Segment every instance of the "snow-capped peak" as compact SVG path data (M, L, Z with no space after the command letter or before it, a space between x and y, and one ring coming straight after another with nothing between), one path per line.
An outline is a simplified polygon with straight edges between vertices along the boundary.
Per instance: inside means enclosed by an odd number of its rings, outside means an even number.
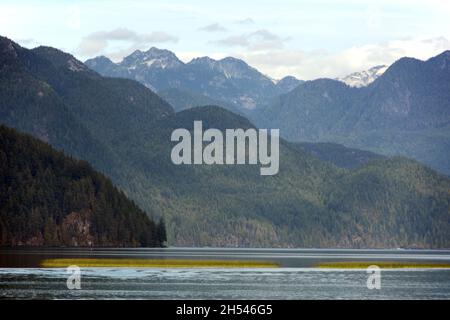
M143 65L150 68L155 68L166 69L175 68L183 65L183 62L178 59L174 53L168 50L153 47L144 52L137 50L130 55L125 58L121 63L121 65L126 67L129 69L135 69L138 65Z
M345 83L349 86L354 87L363 87L368 85L374 81L380 76L387 70L388 66L384 65L381 65L370 68L369 70L358 72L356 72L342 78L336 79Z

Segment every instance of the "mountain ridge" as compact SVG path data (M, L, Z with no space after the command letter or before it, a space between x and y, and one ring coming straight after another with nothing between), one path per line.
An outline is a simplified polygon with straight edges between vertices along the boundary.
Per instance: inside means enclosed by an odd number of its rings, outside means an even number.
M403 158L372 159L353 169L340 168L285 140L280 139L280 170L276 176L260 177L258 165L240 166L174 165L170 158L172 146L171 133L176 127L192 130L193 120L202 120L205 128L227 129L255 127L249 119L216 106L196 107L175 113L172 107L146 87L132 80L105 78L95 73L75 72L66 66L56 68L50 61L59 59L60 51L37 52L24 49L24 54L3 67L14 71L23 78L27 77L54 92L55 98L44 105L50 108L56 100L59 104L49 113L40 113L43 104L28 104L28 91L37 100L40 94L15 80L14 73L0 73L0 121L38 136L34 129L37 124L48 132L57 132L68 123L78 123L115 158L94 156L82 148L75 154L78 158L92 161L95 168L105 173L132 199L151 216L165 218L170 244L182 246L273 247L349 247L354 248L383 247L387 248L406 247L438 248L449 247L450 180L417 162ZM49 142L61 145L64 151L72 143L83 146L91 141L84 138L77 141L64 139L67 130ZM324 101L333 100L335 94L331 90L327 96L320 95ZM346 85L336 81L336 92ZM60 108L67 110L68 116L57 113ZM307 82L297 88L315 86ZM50 114L55 121L45 121ZM320 82L325 86L330 80Z
M176 89L198 95L203 95L227 105L231 105L242 111L255 108L274 96L292 88L301 81L291 77L286 79L277 86L271 79L249 65L243 60L232 57L227 57L217 60L207 57L197 57L186 63L178 59L173 52L163 49L157 49L153 47L146 52L136 51L130 55L123 58L121 62L115 63L102 56L86 60L85 64L94 70L105 76L129 78L139 81L156 92L163 90ZM146 55L150 50L162 52L171 57L172 64L170 68L160 68L161 62L153 62L149 65L145 63ZM130 67L129 61L133 62Z
M425 61L412 58L402 58L395 62L379 77L367 86L359 88L349 87L336 80L320 80L307 81L288 93L281 96L259 111L250 114L251 119L259 126L268 127L283 128L282 137L292 141L315 142L332 142L359 149L367 150L386 155L401 155L416 159L446 174L450 174L450 164L445 160L450 155L450 74L448 70L449 52L445 52Z

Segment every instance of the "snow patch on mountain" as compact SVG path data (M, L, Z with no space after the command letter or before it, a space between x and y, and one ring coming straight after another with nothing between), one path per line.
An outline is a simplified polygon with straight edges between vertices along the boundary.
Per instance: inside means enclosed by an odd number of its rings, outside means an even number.
M349 86L354 87L363 87L368 85L374 81L380 76L387 70L388 66L384 65L380 65L371 68L368 70L353 73L349 75L342 78L336 78L338 80L345 83Z
M140 66L151 68L168 69L173 69L185 64L177 58L175 54L167 50L152 47L147 51L143 52L139 50L137 50L133 53L124 59L119 65L123 66L130 70L133 70Z

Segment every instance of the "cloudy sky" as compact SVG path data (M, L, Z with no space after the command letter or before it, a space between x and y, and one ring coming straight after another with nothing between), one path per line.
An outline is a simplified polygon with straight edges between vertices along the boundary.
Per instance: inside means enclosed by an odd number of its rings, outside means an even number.
M53 46L73 54L81 60L103 54L117 61L137 49L146 50L152 46L168 49L175 52L180 59L187 61L195 57L207 55L217 59L229 56L241 58L264 73L276 79L290 74L302 79L312 79L320 77L339 77L355 71L363 70L379 64L389 64L403 56L409 56L426 59L450 48L450 2L438 0L378 0L374 1L358 0L270 0L245 1L241 0L215 1L211 0L136 1L96 1L92 3L86 0L70 1L58 0L42 1L15 1L3 0L0 4L0 35L6 36L26 47L45 45Z

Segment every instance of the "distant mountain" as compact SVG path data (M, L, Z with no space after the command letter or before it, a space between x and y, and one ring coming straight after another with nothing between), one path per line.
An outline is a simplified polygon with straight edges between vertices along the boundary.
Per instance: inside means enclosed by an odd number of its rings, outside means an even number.
M299 85L305 81L301 80L300 80L292 76L287 76L276 82L276 86L278 90L279 94L287 93L287 92L291 91L297 87Z
M0 71L0 121L40 137L50 136L49 142L64 150L73 150L76 157L91 161L95 167L108 175L132 199L151 216L165 216L170 244L184 246L275 247L404 247L449 248L450 180L417 162L402 158L372 159L351 170L337 167L330 161L321 161L327 151L323 147L321 156L284 140L280 141L280 172L273 177L261 176L257 165L190 165L174 165L169 157L174 143L170 138L174 128L186 128L191 131L194 120L202 120L204 129L254 128L248 119L216 106L195 107L175 113L171 106L135 80L104 78L93 71L85 70L82 64L71 56L53 48L24 49L2 37L0 52L8 52L9 60L2 63ZM336 158L344 157L347 149L329 148ZM86 144L95 143L106 152L92 153ZM64 130L71 122L83 135L71 137L72 129ZM312 83L305 82L292 91L287 96ZM336 92L346 85L336 81ZM41 101L40 98L49 96L51 91L53 99ZM330 90L324 100L334 96ZM47 88L43 96L39 93L42 88ZM31 79L23 85L22 79ZM53 106L58 101L60 108Z
M114 156L92 136L88 129L76 117L58 95L54 89L26 69L26 64L41 65L50 73L58 74L49 61L41 59L38 55L22 48L8 39L0 37L0 98L0 117L3 123L29 133L40 139L49 143L59 149L63 149L67 153L73 155L82 155L94 164L105 161L114 161ZM75 72L70 69L77 65L76 60L71 57L67 56L66 72ZM90 77L95 73L87 69L86 74Z
M201 106L214 105L219 105L237 114L244 114L246 110L243 110L235 106L222 101L215 100L204 95L194 93L185 91L178 89L173 88L169 89L160 90L157 94L166 101L173 107L176 112L192 108Z
M89 161L95 168L108 176L124 190L135 189L134 183L139 183L129 178L129 168L124 163L123 157L133 158L133 152L121 153L124 144L129 144L125 136L134 136L141 139L143 144L151 134L152 124L159 119L165 117L174 112L170 105L143 85L128 79L105 78L85 66L70 55L51 47L40 47L30 50L23 48L6 38L0 36L0 122L6 125L35 136L71 156ZM154 214L149 207L145 211ZM73 65L84 66L73 69Z
M155 91L159 92L164 90L175 89L192 94L205 96L218 102L226 107L231 105L240 110L253 109L260 105L265 104L267 100L279 94L285 93L293 88L300 81L292 77L287 77L276 84L269 78L239 59L228 57L220 60L216 60L206 57L196 58L186 64L179 60L171 51L151 48L144 52L138 50L126 57L119 63L115 63L103 56L87 60L85 64L102 75L107 76L128 78L136 80Z
M113 186L109 179L94 171L85 161L76 161L53 149L48 145L36 139L0 125L0 191L1 195L0 208L0 246L112 246L116 247L145 246L162 246L164 242L164 225L157 225L147 217L145 213Z
M259 126L281 128L281 133L286 139L294 141L325 142L333 142L343 144L349 147L368 150L387 155L402 155L416 159L448 175L450 174L450 104L450 50L426 61L409 58L401 58L390 67L379 78L366 87L358 88L349 87L339 81L324 79L305 82L289 93L282 95L270 105L256 113L252 113L252 118Z
M373 160L386 158L384 156L368 151L351 148L347 148L342 145L334 143L310 143L305 142L301 143L293 143L294 146L309 151L313 155L323 161L331 163L339 167L351 169L360 167L368 163Z
M144 67L151 69L175 69L185 64L177 58L175 54L167 50L163 50L153 47L145 52L138 50L123 59L121 65L129 70L135 70Z
M343 82L352 87L364 87L368 85L374 81L386 71L389 67L382 65L373 67L366 71L356 72L342 78L336 79Z

